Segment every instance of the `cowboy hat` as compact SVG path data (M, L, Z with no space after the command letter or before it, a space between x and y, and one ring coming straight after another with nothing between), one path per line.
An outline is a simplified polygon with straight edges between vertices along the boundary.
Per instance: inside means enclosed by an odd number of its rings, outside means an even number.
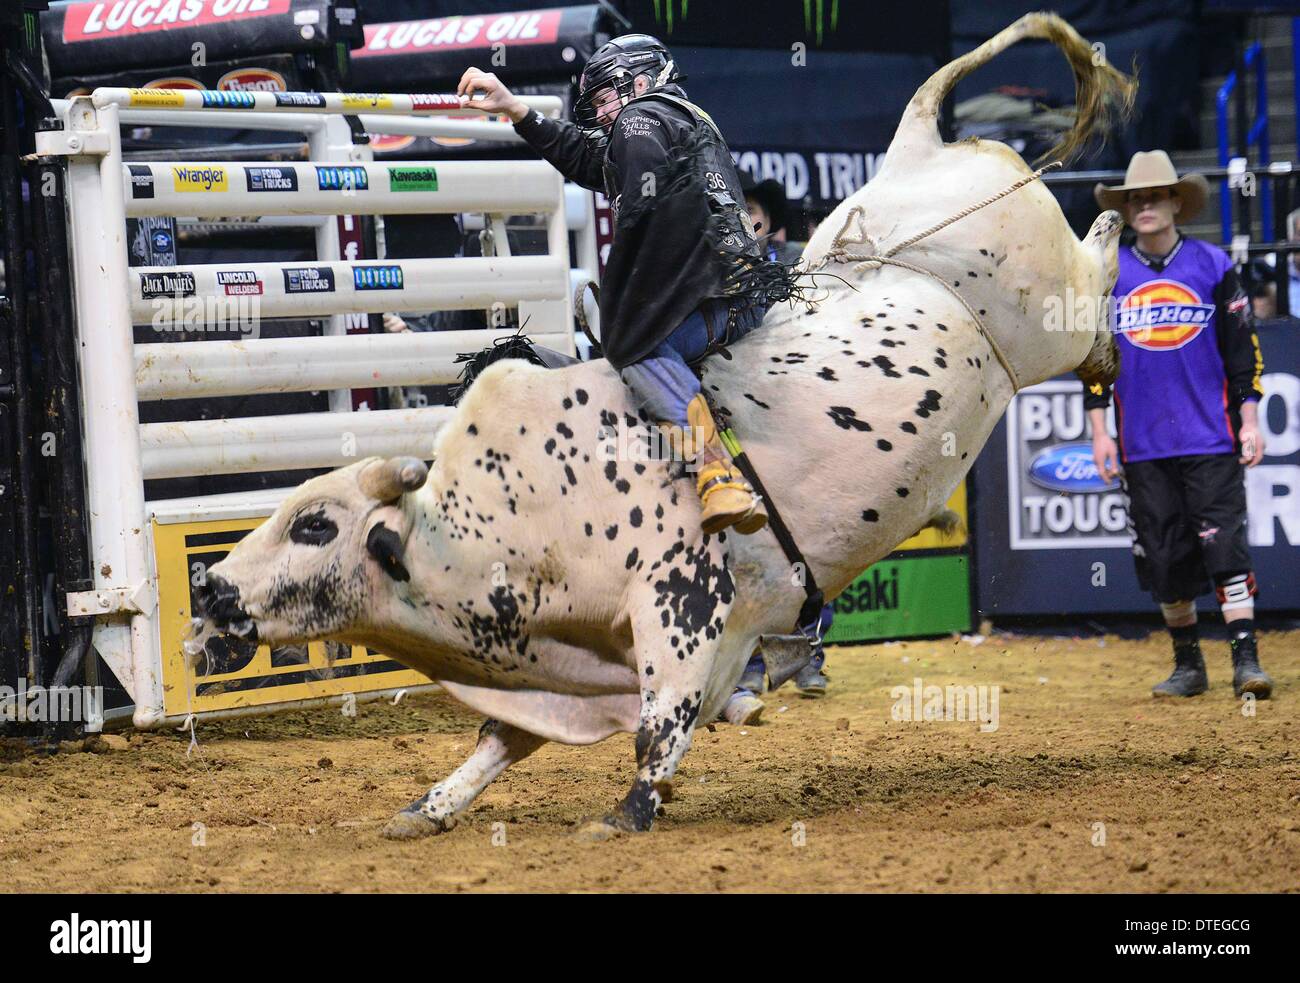
M1204 206L1209 194L1208 182L1201 174L1189 173L1180 179L1167 153L1161 149L1149 152L1138 152L1131 159L1122 185L1108 187L1099 183L1094 187L1094 195L1101 208L1122 210L1128 191L1169 186L1184 204L1177 218L1185 223L1196 216Z
M761 236L767 236L787 226L788 217L787 210L787 202L784 185L780 182L771 178L758 182L746 171L740 172L742 190L746 198L753 198L768 212L772 228L759 230Z

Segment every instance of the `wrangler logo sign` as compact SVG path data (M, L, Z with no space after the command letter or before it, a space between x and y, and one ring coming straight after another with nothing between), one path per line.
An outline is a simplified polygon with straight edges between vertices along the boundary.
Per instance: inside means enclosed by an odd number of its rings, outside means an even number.
M224 167L186 165L172 165L174 191L179 192L226 192L228 188L228 174Z

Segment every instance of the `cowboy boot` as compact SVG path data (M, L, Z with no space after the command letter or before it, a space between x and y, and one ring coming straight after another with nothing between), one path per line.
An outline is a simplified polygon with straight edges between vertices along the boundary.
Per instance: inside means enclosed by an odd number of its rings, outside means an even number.
M1252 693L1257 699L1267 699L1271 696L1272 680L1259 664L1256 639L1253 632L1243 633L1230 637L1230 646L1234 669L1233 683L1235 696L1239 697L1246 692ZM1228 629L1232 631L1231 622Z
M695 454L697 490L702 504L701 527L706 534L713 534L733 526L738 534L747 535L760 531L767 522L767 515L761 499L733 463L722 443L716 424L703 394L697 394L686 407L691 434L690 445Z
M1175 669L1169 678L1153 687L1152 694L1157 697L1189 697L1202 694L1208 690L1208 680L1204 660L1197 640L1193 639L1188 641L1176 642L1174 647Z

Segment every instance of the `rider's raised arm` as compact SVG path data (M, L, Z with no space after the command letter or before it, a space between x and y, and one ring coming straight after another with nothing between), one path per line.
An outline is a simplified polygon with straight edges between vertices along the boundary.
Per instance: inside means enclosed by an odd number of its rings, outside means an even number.
M514 129L537 152L570 180L590 190L604 191L602 169L603 147L587 137L582 129L570 122L546 117L536 110L530 110L525 118L514 125Z

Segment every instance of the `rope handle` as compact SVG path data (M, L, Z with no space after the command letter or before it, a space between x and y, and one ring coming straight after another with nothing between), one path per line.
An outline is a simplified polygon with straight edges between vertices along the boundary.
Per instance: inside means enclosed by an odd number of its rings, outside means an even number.
M1041 177L1046 171L1062 166L1062 162L1056 161L1042 167L999 192L963 209L955 214L880 253L876 244L864 231L855 239L848 238L849 227L856 221L865 221L865 210L858 204L850 209L830 248L809 271L816 272L832 261L856 262L853 272L858 273L888 265L926 276L938 282L960 302L974 323L1009 378L1014 392L1020 389L1018 377L1004 351L960 292L945 279L932 271L892 258L898 253L970 215L1010 195ZM851 244L869 246L873 252L865 254L852 252L846 247Z

